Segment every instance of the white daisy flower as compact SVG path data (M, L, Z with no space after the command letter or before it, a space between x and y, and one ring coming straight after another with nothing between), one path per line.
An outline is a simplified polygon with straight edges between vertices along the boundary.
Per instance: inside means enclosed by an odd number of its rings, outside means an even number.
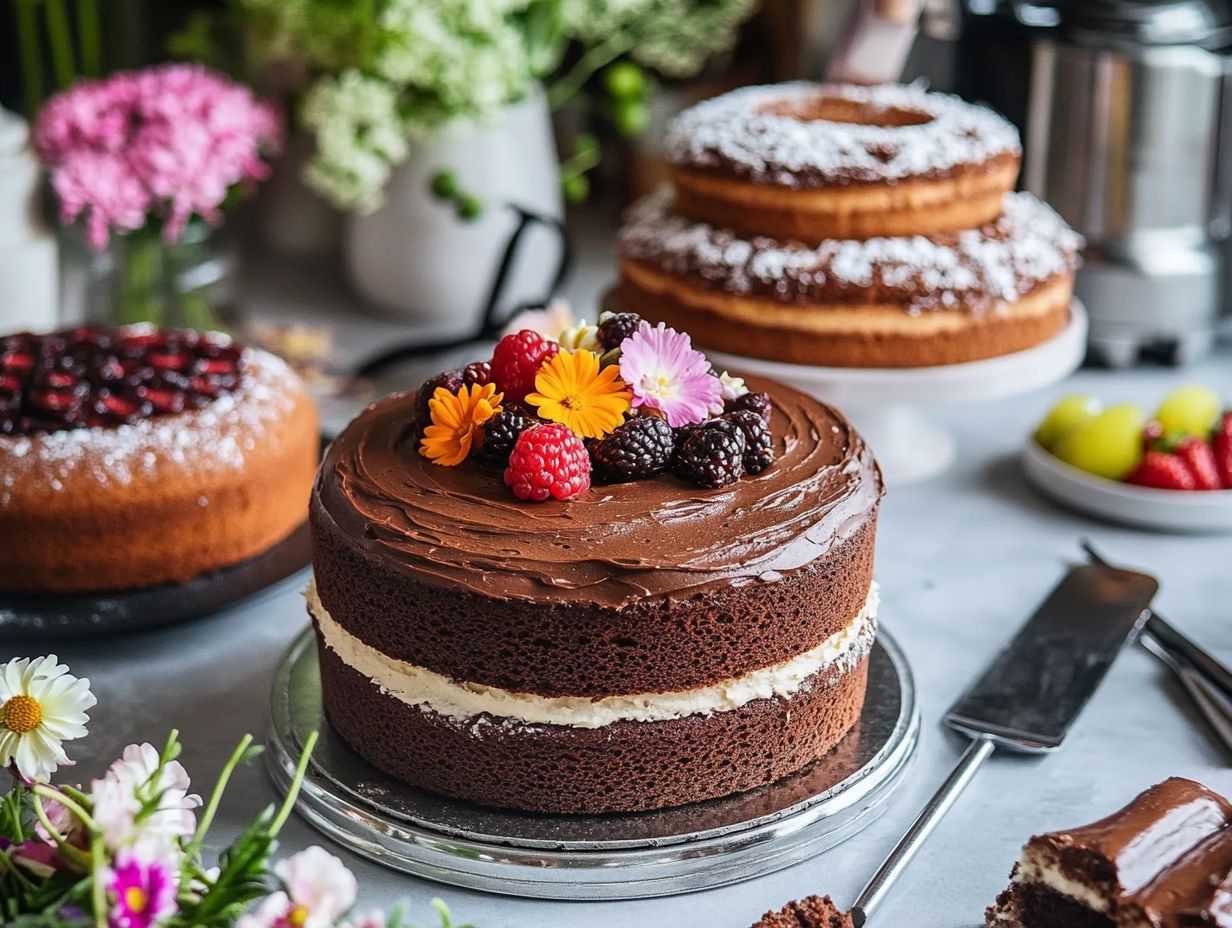
M59 766L72 764L63 749L62 742L86 735L87 710L98 702L89 689L89 680L69 675L67 666L59 664L54 654L43 657L14 659L0 666L0 767L14 763L20 775L29 781L46 781Z
M196 827L195 809L202 804L200 796L188 792L190 782L185 768L176 760L164 765L158 778L154 779L160 760L159 751L148 743L126 747L121 758L113 763L101 779L94 780L91 787L94 815L108 847L115 849L145 841L173 846L177 840L192 835Z

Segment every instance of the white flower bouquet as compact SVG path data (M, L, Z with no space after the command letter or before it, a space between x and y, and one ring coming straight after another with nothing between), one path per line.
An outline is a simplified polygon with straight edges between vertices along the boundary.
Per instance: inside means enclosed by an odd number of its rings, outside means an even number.
M246 33L249 56L258 70L304 75L300 118L316 139L316 155L307 168L307 182L340 208L365 212L378 207L391 170L407 156L409 139L428 136L453 120L483 119L526 95L538 81L547 84L550 103L558 107L577 96L597 72L604 71L603 99L589 101L624 134L634 134L645 124L647 83L642 67L676 78L695 74L711 56L733 45L739 24L754 10L757 0L357 0L232 0ZM597 162L597 146L588 138L565 164L562 176L567 194L577 199L586 196L584 172ZM463 216L475 209L462 194L447 191Z
M129 745L112 765L86 788L50 783L58 768L72 764L62 745L86 734L87 711L96 704L87 680L73 677L54 655L0 664L0 768L8 767L14 783L0 798L0 923L9 928L407 928L401 908L353 915L358 890L355 877L338 858L315 845L273 864L277 836L293 808L315 738L309 742L283 804L269 807L209 863L208 834L233 771L260 751L246 735L228 759L206 802L194 792L179 757L181 746L173 730L160 750L149 743ZM453 928L448 909L434 899L442 928Z

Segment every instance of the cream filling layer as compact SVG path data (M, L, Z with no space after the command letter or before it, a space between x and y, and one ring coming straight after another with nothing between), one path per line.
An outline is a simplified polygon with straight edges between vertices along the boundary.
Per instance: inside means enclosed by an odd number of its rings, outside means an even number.
M1055 860L1028 852L1023 857L1019 864L1014 880L1019 883L1041 885L1050 890L1074 901L1097 913L1107 914L1110 908L1109 901L1103 893L1089 884L1072 878L1061 872Z
M322 640L345 664L365 676L384 693L410 705L423 707L460 722L483 714L526 724L545 724L596 729L620 721L658 722L733 710L760 698L789 698L799 692L810 677L842 661L852 668L871 646L875 631L879 598L876 583L871 586L866 602L853 620L845 628L815 648L790 660L712 685L680 691L624 695L596 698L576 696L547 697L452 679L432 670L390 657L348 633L324 609L313 582L305 593L310 613L315 618Z

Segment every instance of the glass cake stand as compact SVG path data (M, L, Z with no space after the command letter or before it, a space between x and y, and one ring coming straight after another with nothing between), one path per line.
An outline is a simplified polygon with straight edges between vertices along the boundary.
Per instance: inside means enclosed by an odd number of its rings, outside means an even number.
M1030 393L1065 379L1081 365L1086 353L1087 317L1084 307L1074 299L1068 326L1051 340L1021 351L978 361L932 367L904 369L874 369L823 367L775 362L711 351L706 352L717 366L768 377L792 385L838 407L849 416L871 446L889 483L903 485L926 479L945 471L955 459L956 445L953 436L926 416L922 407L989 401Z
M583 900L655 897L726 885L773 872L825 851L863 830L878 817L914 760L920 729L914 684L905 657L891 636L882 631L870 657L868 697L858 725L827 758L776 784L736 796L658 812L599 816L550 816L491 809L418 790L381 773L358 757L329 727L323 715L315 642L309 629L292 644L278 666L273 686L268 767L279 790L287 789L306 736L315 729L321 734L296 808L309 823L340 844L389 867L448 884L516 896Z

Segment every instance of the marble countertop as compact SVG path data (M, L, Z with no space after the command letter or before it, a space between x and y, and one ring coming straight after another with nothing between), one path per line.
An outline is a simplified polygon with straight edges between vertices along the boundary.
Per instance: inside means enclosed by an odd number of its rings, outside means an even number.
M531 901L458 890L395 873L338 850L359 876L363 905L388 905L405 896L414 921L436 924L427 901L436 895L447 901L457 920L485 928L624 928L640 924L745 928L767 910L809 893L824 892L847 904L956 760L964 742L940 728L938 717L1055 583L1066 564L1080 559L1079 539L1090 536L1110 558L1157 574L1163 586L1156 604L1177 626L1232 663L1232 538L1159 535L1093 522L1044 502L1024 483L1017 458L1024 436L1055 394L1075 390L1152 405L1177 380L1208 382L1232 397L1232 349L1225 345L1220 354L1188 370L1082 371L1066 384L1033 396L936 412L959 438L960 458L949 472L929 482L891 489L882 507L877 562L884 622L906 650L919 686L925 730L918 763L880 820L843 845L788 870L731 887L657 900L581 903ZM1230 762L1161 665L1137 647L1120 660L1058 754L1040 759L996 756L936 832L873 923L934 928L982 925L982 911L1003 887L1022 842L1033 832L1085 822L1114 809L1142 789L1172 774L1193 777L1224 793L1232 793ZM31 655L56 650L77 674L89 676L99 700L87 740L71 746L83 780L97 774L129 741L160 741L173 725L182 732L185 764L198 787L206 789L234 744L245 732L264 734L271 672L283 649L307 623L302 598L293 591L186 625L143 634L67 643L21 642L17 651ZM357 315L344 289L290 269L267 269L248 282L248 303L261 312L347 320L339 329L344 348L358 353L398 328ZM215 838L226 837L278 797L259 763L237 775L219 818ZM601 256L584 266L570 294L584 305L610 275ZM297 818L284 831L283 851L324 840ZM417 371L399 374L410 385ZM14 651L0 642L0 657Z

